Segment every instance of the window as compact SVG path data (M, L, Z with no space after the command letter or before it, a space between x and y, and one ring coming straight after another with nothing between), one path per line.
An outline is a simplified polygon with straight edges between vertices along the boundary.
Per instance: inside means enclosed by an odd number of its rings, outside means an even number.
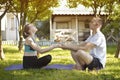
M79 32L83 32L85 28L85 26L84 22L79 22L78 31Z
M85 20L85 28L89 28L89 23L90 21L89 20Z
M10 29L13 30L15 29L14 22L14 18L11 18L10 21Z
M56 29L68 29L69 27L67 22L57 22L56 25Z

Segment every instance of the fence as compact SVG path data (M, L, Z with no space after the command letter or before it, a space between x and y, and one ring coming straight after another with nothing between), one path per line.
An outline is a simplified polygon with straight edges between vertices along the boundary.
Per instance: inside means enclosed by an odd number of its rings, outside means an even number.
M52 44L56 44L58 42L45 41L40 41L36 43L39 44L41 46L50 46ZM2 44L5 45L18 45L19 43L19 41L2 41ZM117 45L117 43L113 42L107 42L107 45ZM75 44L76 44L76 42L72 43ZM24 45L24 40L23 43Z
M55 42L47 41L40 41L36 43L39 44L41 46L50 46L51 44L55 44ZM19 43L19 41L2 41L2 44L5 45L18 45ZM24 45L24 40L23 43Z
M18 45L19 42L17 41L2 41L2 44L5 45Z

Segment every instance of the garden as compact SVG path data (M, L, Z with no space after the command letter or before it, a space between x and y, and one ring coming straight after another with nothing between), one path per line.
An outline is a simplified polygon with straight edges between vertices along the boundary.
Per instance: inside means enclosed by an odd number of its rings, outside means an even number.
M108 46L107 49L107 59L106 68L102 70L98 71L92 71L90 72L86 70L87 71L71 70L54 69L31 69L23 70L25 69L19 70L5 70L5 68L11 65L16 64L22 64L22 60L23 52L18 52L18 47L16 46L11 46L5 45L3 48L6 56L5 60L0 60L0 80L32 80L120 80L120 63L120 59L114 57L116 49L116 46ZM42 55L40 55L40 57L47 54L51 54L53 59L49 65L52 64L74 64L74 62L71 57L70 52L67 50L63 50L59 48L58 48L56 49L55 49Z

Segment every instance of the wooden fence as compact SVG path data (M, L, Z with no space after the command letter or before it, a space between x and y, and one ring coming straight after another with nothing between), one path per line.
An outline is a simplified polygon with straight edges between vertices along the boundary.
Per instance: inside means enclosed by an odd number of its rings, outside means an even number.
M47 41L40 41L36 43L39 44L41 46L50 46L52 44L57 44L55 42ZM19 43L19 41L2 41L2 44L5 45L18 45ZM23 43L24 45L24 40Z
M5 45L18 45L18 41L2 41L2 44Z
M45 41L40 41L36 43L39 44L41 46L49 46L53 44L56 44L58 42ZM14 45L18 45L19 41L2 41L2 44L5 45L12 45L10 46ZM117 45L117 43L115 42L107 42L107 45ZM74 44L76 44L75 41ZM24 45L24 40L23 43Z

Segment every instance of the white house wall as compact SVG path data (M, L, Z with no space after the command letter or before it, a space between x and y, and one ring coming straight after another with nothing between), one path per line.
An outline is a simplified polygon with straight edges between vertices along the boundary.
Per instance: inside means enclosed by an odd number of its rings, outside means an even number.
M16 22L17 24L16 17L11 13L7 13L3 19L2 22L2 27L5 27L5 29L2 29L2 36L3 40L11 40L15 41L18 40L18 31L17 26Z
M14 22L14 16L12 14L8 14L7 17L7 25L6 29L7 35L6 33L7 37L6 35L6 40L16 40L16 28Z
M83 38L85 29L85 23L83 21L79 21L78 24L78 37L79 41L80 41L84 40L84 36Z

